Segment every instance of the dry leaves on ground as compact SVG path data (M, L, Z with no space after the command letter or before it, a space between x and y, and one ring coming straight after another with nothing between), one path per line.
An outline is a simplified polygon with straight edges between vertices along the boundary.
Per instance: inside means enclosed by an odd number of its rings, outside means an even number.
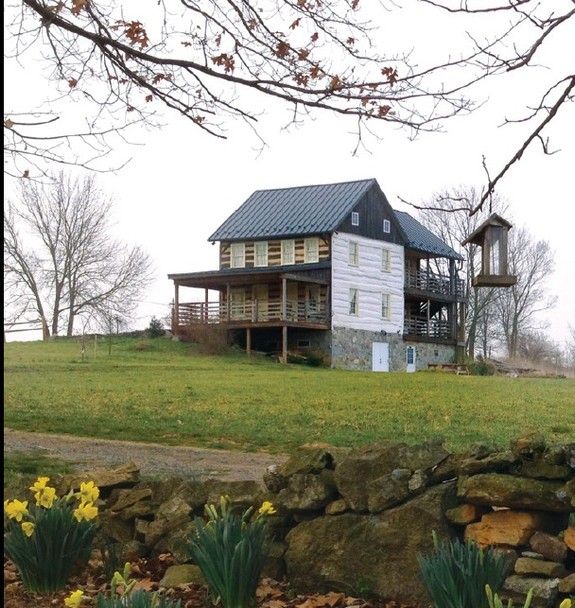
M98 593L109 594L109 581L101 560L93 559L88 566L71 578L67 587L63 590L50 595L29 593L23 588L17 569L12 562L4 560L4 608L65 608L64 600L75 590L82 589L85 598L80 606L87 608L94 605ZM288 582L278 582L271 579L263 579L258 589L256 608L415 608L392 601L356 598L334 592L322 594L301 595L294 593ZM143 588L152 592L159 589L159 584L169 566L175 562L169 553L157 557L143 558L132 563L132 578L137 580L136 588ZM165 591L166 595L181 600L181 608L207 608L211 603L205 584L189 584Z

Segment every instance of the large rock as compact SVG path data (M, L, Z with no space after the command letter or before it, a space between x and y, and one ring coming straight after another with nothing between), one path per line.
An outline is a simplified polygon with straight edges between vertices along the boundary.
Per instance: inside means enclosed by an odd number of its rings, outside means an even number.
M78 491L82 483L94 482L94 485L100 489L100 498L105 498L110 492L112 488L121 488L132 487L138 483L140 472L139 468L135 463L131 463L112 469L97 469L81 474L71 474L62 476L58 482L56 488L59 496L66 494L71 490Z
M423 494L400 506L376 515L364 515L356 513L319 517L299 524L288 533L287 538L288 547L285 556L288 581L298 590L310 593L340 589L343 585L352 588L360 581L367 582L374 593L384 598L390 598L408 603L427 605L430 599L420 577L417 558L419 553L429 552L433 548L432 531L436 532L440 538L452 538L453 530L447 523L443 515L446 509L454 506L454 483L447 483L429 489Z
M558 482L523 478L511 475L492 473L494 474L481 474L470 477L461 477L459 481L458 496L467 502L483 505L547 511L561 513L568 513L571 509L571 490L568 483L564 484Z
M491 546L503 545L515 547L527 544L535 531L544 527L549 527L552 523L547 515L542 513L525 511L501 510L485 514L479 522L470 524L466 527L464 536L465 540L472 540L484 548Z
M438 443L428 443L415 446L408 446L404 444L383 443L368 446L364 446L351 450L343 460L336 465L334 476L338 491L347 502L352 510L359 512L368 512L369 492L369 484L399 469L409 469L412 473L416 471L430 472L448 457L450 453Z
M302 511L316 511L325 508L336 496L335 488L331 485L325 482L320 475L308 474L294 474L288 480L287 488L281 489L277 496L276 501L278 507L297 512Z

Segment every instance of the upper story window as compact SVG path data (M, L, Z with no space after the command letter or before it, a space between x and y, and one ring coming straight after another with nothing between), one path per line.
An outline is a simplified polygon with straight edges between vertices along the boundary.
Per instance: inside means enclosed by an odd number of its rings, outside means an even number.
M240 268L245 267L245 243L241 242L242 243L231 243L231 268Z
M292 238L291 240L283 240L281 243L281 264L286 265L295 264L295 242Z
M386 233L390 233L390 221L386 219L384 219L383 222L383 232Z
M304 251L305 259L304 257L306 263L315 263L319 261L319 238L315 237L305 239L305 253Z
M388 320L391 318L391 298L390 294L385 294L385 292L382 296L382 306L381 313L383 319Z
M358 316L359 312L359 293L358 289L354 288L350 288L349 297L349 314Z
M349 241L349 265L354 266L359 266L359 243L353 241Z
M352 212L351 215L351 224L354 226L359 226L359 213L357 212Z
M255 243L255 266L268 266L268 245L267 241L261 241Z
M391 270L391 251L388 249L384 248L383 250L382 248L382 270L386 272L390 272Z

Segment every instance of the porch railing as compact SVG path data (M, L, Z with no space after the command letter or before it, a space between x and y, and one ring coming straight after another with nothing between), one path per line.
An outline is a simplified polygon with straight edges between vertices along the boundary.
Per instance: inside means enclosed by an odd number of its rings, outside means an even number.
M417 271L406 271L405 276L405 284L406 288L429 292L444 295L456 295L463 298L465 294L465 283L463 279L455 278L453 284L453 290L452 288L450 276L431 272L424 270Z
M178 307L178 322L180 326L195 324L213 324L230 322L251 323L282 321L305 323L328 323L327 305L309 302L300 302L290 299L286 303L285 316L282 312L282 303L275 301L254 301L247 303L231 303L229 307L218 302L204 302L180 303Z
M449 340L455 338L454 332L449 321L445 320L428 319L425 317L414 316L416 317L409 317L404 320L404 335L415 336L423 338L428 338L442 340Z

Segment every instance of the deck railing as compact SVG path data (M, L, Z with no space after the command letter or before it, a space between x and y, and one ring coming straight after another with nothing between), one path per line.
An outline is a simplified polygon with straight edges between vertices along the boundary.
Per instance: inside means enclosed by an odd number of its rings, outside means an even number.
M204 302L180 303L178 307L178 322L180 326L195 324L240 323L259 323L283 321L302 323L313 323L324 324L328 322L327 307L323 304L290 300L286 302L285 314L283 314L281 301L255 301L245 303L231 303L229 307L218 302Z
M456 338L448 320L429 319L419 316L409 317L404 320L404 335L442 340L448 340Z
M449 275L444 275L424 270L406 271L405 278L405 285L406 289L414 289L427 292L444 295L456 295L459 297L464 297L465 291L465 283L463 279L455 278L452 287Z

